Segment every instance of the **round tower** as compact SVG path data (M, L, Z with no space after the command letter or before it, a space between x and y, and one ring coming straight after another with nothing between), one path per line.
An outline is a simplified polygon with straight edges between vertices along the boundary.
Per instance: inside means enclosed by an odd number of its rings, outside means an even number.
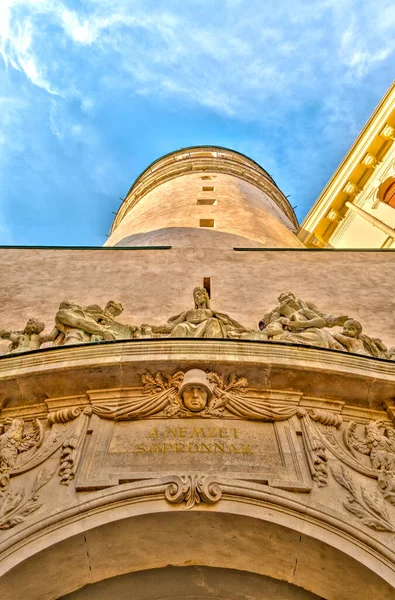
M251 159L237 152L220 147L201 146L177 150L153 162L136 180L128 192L115 217L106 246L148 246L161 245L184 246L222 246L227 245L273 247L298 247L302 245L294 234L298 224L295 214L287 199L267 172Z

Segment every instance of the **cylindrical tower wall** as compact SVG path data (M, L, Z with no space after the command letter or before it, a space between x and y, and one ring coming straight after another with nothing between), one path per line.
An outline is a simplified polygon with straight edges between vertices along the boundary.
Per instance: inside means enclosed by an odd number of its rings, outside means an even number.
M290 205L269 175L254 162L239 154L229 151L223 157L214 149L204 151L200 148L172 154L157 161L136 180L120 208L114 222L107 246L123 246L156 245L160 238L160 244L185 245L185 240L203 240L224 237L218 234L230 234L234 243L235 236L240 238L239 244L255 242L258 246L275 247L300 247L300 243L294 234L297 223ZM191 237L191 230L195 230L195 235Z

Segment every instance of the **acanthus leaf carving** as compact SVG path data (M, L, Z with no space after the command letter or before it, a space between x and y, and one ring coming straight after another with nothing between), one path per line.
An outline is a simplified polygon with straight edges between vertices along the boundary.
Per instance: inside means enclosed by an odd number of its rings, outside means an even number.
M185 508L190 509L202 502L209 504L214 504L220 500L222 495L222 491L219 485L212 476L207 475L187 474L189 475L174 476L174 478L168 485L165 491L165 498L171 503L178 503L185 502Z
M38 503L39 496L37 492L48 483L56 471L51 471L44 468L38 474L28 495L26 495L26 490L22 490L16 491L8 490L3 497L3 501L0 507L0 529L4 530L12 528L21 523L31 514L39 509L43 505Z
M387 508L383 499L379 494L372 494L367 491L361 486L359 494L349 473L341 464L337 468L333 467L331 469L332 474L335 479L348 493L346 497L347 501L343 503L344 507L358 518L366 526L376 531L395 533L395 528L391 523L389 519Z

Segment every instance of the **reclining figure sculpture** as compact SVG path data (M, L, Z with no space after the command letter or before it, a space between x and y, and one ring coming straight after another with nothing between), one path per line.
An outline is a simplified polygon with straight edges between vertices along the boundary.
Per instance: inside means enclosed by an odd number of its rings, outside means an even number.
M164 325L144 325L138 326L120 323L117 318L123 311L123 305L110 299L104 309L97 305L82 306L73 302L65 300L61 302L55 317L55 327L47 334L43 334L46 325L37 319L30 318L23 330L14 331L0 330L0 339L6 339L10 341L8 353L17 353L40 349L42 345L52 343L53 346L60 346L108 341L150 338L164 338L168 337L254 340L312 346L391 360L395 360L395 347L388 349L381 339L371 337L363 333L361 323L345 315L335 316L321 312L313 303L303 301L290 292L281 294L278 298L278 305L262 317L257 328L248 328L242 325L226 314L218 312L211 308L209 296L206 289L197 287L193 290L194 307L170 318ZM342 327L342 331L332 331L336 327Z

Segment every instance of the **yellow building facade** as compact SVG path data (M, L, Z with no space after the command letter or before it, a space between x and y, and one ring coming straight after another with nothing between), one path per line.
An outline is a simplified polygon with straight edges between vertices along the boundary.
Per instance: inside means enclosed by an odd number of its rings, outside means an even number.
M382 100L357 139L300 226L298 237L307 247L358 248L395 248L395 84L394 83Z

